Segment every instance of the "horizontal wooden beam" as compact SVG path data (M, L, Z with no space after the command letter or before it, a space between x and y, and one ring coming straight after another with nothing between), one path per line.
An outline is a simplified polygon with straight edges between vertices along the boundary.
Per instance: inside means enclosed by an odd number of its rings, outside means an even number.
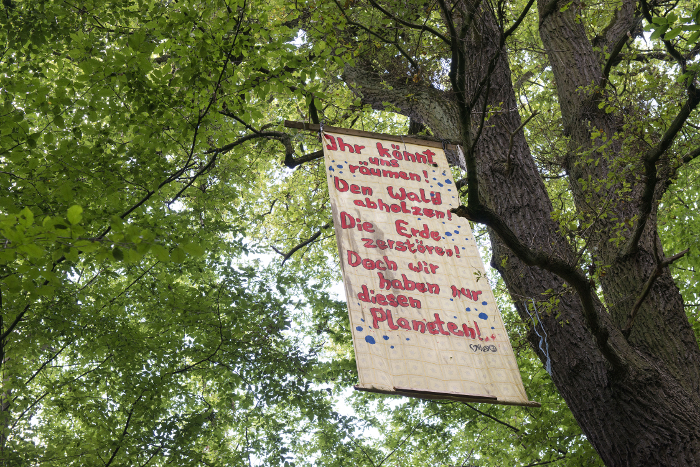
M540 403L534 401L518 402L499 400L496 396L488 395L467 394L455 393L446 393L428 390L419 390L400 387L394 387L393 390L384 390L371 387L365 387L355 384L354 389L361 391L390 395L414 397L423 399L436 400L449 400L461 402L476 402L489 403L503 405L513 405L531 407L541 407Z
M443 146L442 142L438 141L416 138L415 135L409 136L399 136L381 133L370 132L324 125L324 130L333 133L344 134L354 136L373 138L404 143L440 148L444 147L451 151L457 151L457 146L453 144L447 144ZM321 125L309 123L285 120L284 127L289 128L298 129L313 132L318 132Z

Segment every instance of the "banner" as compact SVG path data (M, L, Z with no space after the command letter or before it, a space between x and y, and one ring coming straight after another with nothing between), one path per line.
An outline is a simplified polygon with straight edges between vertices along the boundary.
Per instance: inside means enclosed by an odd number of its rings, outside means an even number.
M450 213L460 202L443 149L355 135L325 132L323 136L324 154L333 216L341 262L359 377L358 390L430 398L535 406L540 404L528 401L512 349L467 220Z

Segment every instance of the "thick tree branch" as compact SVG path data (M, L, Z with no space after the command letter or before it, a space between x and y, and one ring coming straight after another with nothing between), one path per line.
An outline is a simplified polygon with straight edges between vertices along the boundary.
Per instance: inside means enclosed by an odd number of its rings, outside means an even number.
M665 39L665 33L662 40L667 51L677 62L681 69L681 74L686 74L688 70L687 67L687 58L679 52L671 42L670 40ZM649 4L646 0L641 0L642 11L645 19L651 24L653 20ZM686 87L688 94L692 95L698 93L694 83L697 73L694 73L691 79L688 80Z
M26 305L24 309L17 315L6 331L1 334L0 339L0 345L4 345L5 340L14 329L19 323L30 307L31 303Z
M122 443L127 434L131 419L136 405L142 398L145 392L144 389L139 396L132 404L128 413L128 414L124 429L119 439L117 446L114 450L110 458L106 464L105 462L105 467L108 467L113 461L122 446L121 442Z
M473 108L480 97L483 90L490 78L496 67L498 60L503 52L503 49L507 40L516 30L522 22L535 0L530 0L518 18L508 30L503 33L500 37L498 50L494 54L489 61L487 71L482 78L475 90L467 107L469 109ZM453 82L454 91L460 92L456 90L465 88L465 82L466 78L463 67L464 61L463 51L460 48L460 63L458 63L458 69L462 68L461 78L462 82L460 87L455 87ZM454 50L453 48L453 61L455 58ZM453 24L450 30L454 29ZM469 150L468 145L466 150ZM443 4L442 0L440 3ZM450 22L451 25L451 17Z
M638 21L634 14L637 4L637 0L623 0L620 9L616 10L612 18L603 30L592 41L593 45L605 48L617 43L621 35L626 35L627 32L633 30Z
M629 30L622 32L620 36L617 40L613 45L608 57L603 68L603 73L604 81L607 82L608 80L609 74L614 64L619 63L618 57L624 46L629 38L628 36ZM641 20L641 16L637 17L637 21L632 27L634 28Z
M497 234L508 248L522 261L529 266L536 266L546 270L560 277L574 288L578 295L581 302L585 321L596 342L599 349L605 358L616 368L623 369L626 365L625 359L609 343L610 331L603 323L595 306L593 286L583 272L572 265L547 253L533 250L522 242L508 226L504 223L502 219L485 206L478 204L472 204L470 199L469 205L456 208L452 212L469 220L487 225ZM469 197L472 198L472 188L469 184Z
M61 354L64 349L72 342L67 340L62 347L57 351L39 367L25 383L25 387L52 361Z
M346 19L349 24L359 28L376 37L382 41L389 44L393 45L399 52L403 56L407 59L414 69L418 70L421 68L416 61L399 45L398 41L393 41L386 38L368 28L361 24L353 21L348 17L345 11L338 1L334 0L336 5Z
M534 3L534 0L529 0L525 7L519 16L516 20L511 26L508 30L506 30L501 39L501 46L505 45L505 42L510 35L512 35L520 25L524 19Z
M306 154L297 158L289 157L285 157L284 165L289 168L294 168L307 162L319 159L323 157L323 149Z
M645 228L649 215L651 214L657 180L657 172L656 163L672 144L693 110L700 104L700 92L694 85L694 75L688 82L686 89L688 98L664 134L656 147L647 152L643 160L645 172L645 182L643 192L640 201L639 218L626 246L622 252L622 256L632 254L637 250L639 240ZM687 72L687 62L685 58L673 45L670 41L664 39L663 42L668 52L678 63L683 74ZM653 18L648 3L644 0L641 1L642 11L646 20L651 23Z
M700 148L696 148L696 149L685 155L682 159L682 165L686 164L690 162L699 156L700 156Z
M542 27L546 18L557 11L558 5L559 0L550 0L542 9L540 15L539 23L539 27Z
M385 9L374 0L369 0L370 4L389 18L409 28L428 32L439 38L445 42L449 46L451 45L450 40L445 36L434 29L424 24L417 24L409 22L395 16Z
M264 138L275 139L282 143L285 148L285 157L283 163L289 168L294 168L304 163L324 157L322 149L305 155L298 158L294 158L295 153L292 144L290 136L285 133L276 131L259 131L252 129L257 133L240 138L236 141L216 149L206 151L205 154L213 154L217 155L226 153L230 151L235 147L249 140L257 138ZM199 172L203 172L207 168L206 168Z
M313 242L318 239L324 230L332 226L332 222L329 222L313 235L309 238L301 243L292 248L288 253L284 253L279 250L273 246L272 249L283 257L282 265L297 251Z
M652 211L655 190L657 182L657 171L656 164L663 154L668 150L693 110L700 104L700 92L696 89L688 90L689 96L671 124L662 137L658 145L647 152L644 157L643 161L645 172L645 180L643 192L640 200L640 204L638 220L626 246L622 251L621 256L622 257L632 254L637 250L639 241L646 225L647 220Z
M502 36L499 48L491 59L485 74L468 103L466 97L466 76L464 51L459 46L456 29L453 23L450 11L443 0L438 0L446 20L453 45L450 78L458 103L460 118L460 133L466 147L465 156L467 170L468 204L451 210L456 214L473 221L482 223L492 228L510 250L522 261L529 266L537 266L556 274L572 286L579 296L583 309L584 318L589 329L595 338L598 348L611 365L619 369L625 366L624 360L609 342L609 330L602 322L595 307L594 292L589 281L583 272L562 260L544 252L534 250L523 243L499 216L481 202L475 150L476 145L471 136L471 111L494 70L505 41L505 35Z

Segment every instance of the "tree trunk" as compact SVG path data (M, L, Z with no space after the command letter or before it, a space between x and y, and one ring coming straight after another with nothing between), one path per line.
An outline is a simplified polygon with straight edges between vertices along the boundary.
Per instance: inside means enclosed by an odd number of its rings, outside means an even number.
M610 346L622 359L624 366L611 364L597 343L584 316L580 297L557 276L540 268L527 266L490 229L492 264L503 277L521 318L531 324L530 315L536 306L541 322L527 337L543 363L551 366L552 379L602 460L609 466L700 466L700 351L684 311L682 299L666 266L639 310L628 339L621 333L644 284L656 269L654 247L661 251L654 215L650 216L637 250L626 256L610 240L613 221L597 223L591 242L598 262L610 266L600 283L607 308L598 300L595 305ZM497 109L485 125L475 150L481 199L502 219L518 237L532 248L575 265L576 254L551 217L552 205L523 133L505 50L501 51L491 77L487 103ZM575 9L547 11L547 2L540 2L541 36L554 71L565 131L571 136L571 147L565 163L577 209L582 218L589 219L613 197L611 209L617 218L631 219L638 211L642 168L637 156L635 171L625 176L637 186L631 199L623 199L614 188L593 197L578 180L589 177L605 181L616 165L616 158L632 151L620 145L596 156L600 162L588 164L577 156L592 144L589 124L604 130L608 137L620 129L621 117L605 113L581 87L601 82L603 65L575 16ZM345 79L366 102L378 108L386 101L398 107L402 113L424 124L442 139L460 140L459 111L452 95L425 84L395 80L386 89L387 76L366 64L346 69ZM482 7L463 47L468 51L467 88L472 93L487 71L486 63L499 49L500 33L491 10ZM637 26L629 17L626 24L617 23L606 30L610 38ZM541 352L538 341L545 330L550 354ZM549 311L544 304L553 293L559 296L558 305ZM475 105L471 120L479 122L481 105ZM512 133L512 152L508 158Z

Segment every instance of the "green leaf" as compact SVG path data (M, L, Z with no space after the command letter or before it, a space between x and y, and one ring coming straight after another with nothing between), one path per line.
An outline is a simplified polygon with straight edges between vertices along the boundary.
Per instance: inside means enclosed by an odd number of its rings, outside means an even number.
M34 216L32 212L29 208L25 207L20 213L20 223L25 226L23 227L28 227L32 225L34 221Z
M41 286L36 289L36 293L39 295L50 297L54 295L55 293L55 287L46 285L47 286Z
M683 27L677 27L665 34L664 39L666 40L670 40L676 37L683 31Z
M75 247L82 251L83 252L91 252L97 250L99 247L99 243L87 240L82 240L75 243Z
M118 247L115 247L112 251L112 257L117 261L123 261L124 259L124 254L122 250Z
M39 258L45 255L45 250L39 246L35 244L25 244L27 245L22 245L18 247L19 250L27 253L30 257Z
M82 214L83 210L81 206L77 205L73 205L68 209L67 214L67 218L70 223L74 225L79 224L82 219Z
M658 28L651 34L650 39L653 40L657 39L668 30L668 25L665 25Z
M3 279L3 281L9 292L14 293L18 292L22 289L22 285L20 281L17 276L13 274Z
M177 263L181 263L185 261L186 259L186 255L185 251L181 248L179 247L175 247L170 254L170 258L173 262Z
M124 227L124 222L119 216L113 215L110 219L110 226L113 231L118 232L122 232L122 231Z
M700 31L697 31L691 35L688 39L688 44L691 45L698 41L698 38L700 38Z
M197 244L190 242L180 245L183 250L187 253L195 257L198 257L203 255L205 251L202 247Z
M154 254L157 259L162 262L166 262L170 261L170 254L167 249L162 246L158 244L154 244L151 246L151 250Z

